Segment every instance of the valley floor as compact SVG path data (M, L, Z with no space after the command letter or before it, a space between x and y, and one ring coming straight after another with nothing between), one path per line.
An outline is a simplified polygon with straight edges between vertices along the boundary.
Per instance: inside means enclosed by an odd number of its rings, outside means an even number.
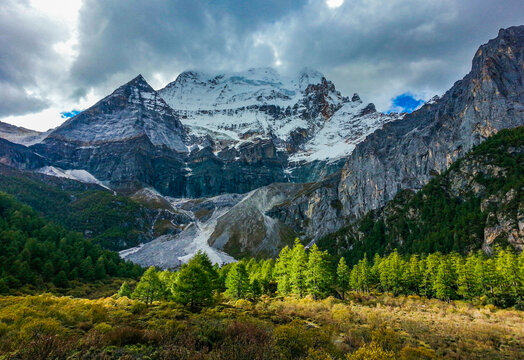
M449 303L412 296L406 297L351 293L345 301L330 298L319 301L311 299L273 299L265 296L255 303L244 300L217 305L196 315L171 302L159 302L149 306L126 297L118 298L110 297L91 300L50 295L0 297L0 359L196 359L395 359L524 359L524 312L510 309L501 310L491 306L478 307L462 302Z

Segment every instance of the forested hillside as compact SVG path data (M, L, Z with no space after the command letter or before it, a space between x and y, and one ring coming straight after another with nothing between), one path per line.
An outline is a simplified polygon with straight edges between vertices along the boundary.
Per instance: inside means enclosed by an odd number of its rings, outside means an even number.
M173 215L161 209L150 208L128 197L114 194L95 185L34 173L20 171L0 165L0 190L12 195L23 203L28 205L50 220L72 231L82 232L84 236L90 238L96 243L107 249L120 250L151 240L155 236L163 235L165 229L155 228L155 221L161 221Z
M65 288L82 283L114 277L136 278L143 272L139 266L121 260L117 253L105 250L78 234L67 230L46 220L29 207L21 203L5 193L0 193L0 293L7 293L23 287L27 290L32 289L46 290L52 287Z
M464 158L456 162L443 174L438 175L418 192L406 191L401 192L382 209L368 213L363 219L334 233L318 241L319 248L326 249L332 254L345 256L349 263L354 264L366 255L371 256L375 254L385 255L396 249L402 254L432 253L438 251L445 253L453 251L465 254L472 250L482 249L489 253L497 243L504 247L508 245L520 250L524 247L524 235L519 225L524 219L524 126L514 129L504 130L476 147Z

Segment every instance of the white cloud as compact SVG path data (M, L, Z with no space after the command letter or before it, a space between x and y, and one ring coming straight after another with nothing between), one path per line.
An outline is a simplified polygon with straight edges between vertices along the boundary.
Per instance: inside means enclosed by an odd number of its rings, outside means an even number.
M344 0L326 0L326 3L329 8L337 8L344 4Z

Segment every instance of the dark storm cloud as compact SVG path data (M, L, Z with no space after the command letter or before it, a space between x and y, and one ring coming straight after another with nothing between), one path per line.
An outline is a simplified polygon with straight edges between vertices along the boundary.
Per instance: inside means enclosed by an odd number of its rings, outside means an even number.
M347 95L358 91L365 100L375 102L380 110L390 109L392 98L407 92L426 98L446 90L469 70L473 55L478 46L496 36L499 28L524 24L524 2L520 0L347 0L339 8L329 8L323 0L292 1L288 0L121 0L84 0L79 16L77 57L70 66L62 66L51 46L61 39L60 27L28 11L23 2L4 0L0 6L0 80L6 100L11 105L2 105L0 116L37 111L45 106L47 94L58 94L70 98L61 111L73 108L77 100L91 94L100 97L140 73L157 85L173 79L179 72L189 69L213 71L239 70L259 66L276 66L280 72L292 72L304 66L311 66L321 71ZM57 73L64 74L60 84L50 81Z
M303 6L301 1L264 0L254 1L233 0L223 1L184 0L174 1L153 0L145 1L128 1L122 2L87 0L82 8L80 18L80 53L78 59L71 69L71 76L82 86L94 86L104 82L119 72L128 73L130 69L136 73L141 72L147 74L164 71L174 73L189 67L207 69L234 68L239 65L244 66L248 63L252 66L265 65L273 62L273 51L267 46L258 46L253 43L252 33L262 26L276 21Z
M20 115L39 111L47 107L48 101L42 98L40 92L42 85L53 71L55 65L61 61L56 52L52 49L52 45L64 38L61 26L50 19L43 17L29 8L27 1L3 0L0 5L0 117L11 115Z
M314 6L291 17L281 26L289 34L277 44L281 51L283 63L290 67L305 65L321 68L330 78L343 80L336 83L345 90L364 92L374 100L378 100L384 109L389 96L407 91L412 91L426 94L444 91L469 71L472 57L479 46L496 36L499 28L524 24L524 2L520 0L491 1L485 0L443 0L439 1L405 0L375 1L371 0L345 1L340 8L324 11L321 4Z

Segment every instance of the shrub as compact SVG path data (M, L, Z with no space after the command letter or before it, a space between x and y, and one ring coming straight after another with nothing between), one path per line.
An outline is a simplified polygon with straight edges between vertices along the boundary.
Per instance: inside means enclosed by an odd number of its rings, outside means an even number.
M396 360L397 358L393 352L384 350L380 345L374 342L365 345L359 348L358 350L351 354L347 354L346 357L347 360Z
M429 360L436 359L436 355L434 350L422 347L416 347L406 346L400 350L400 358L403 360Z

